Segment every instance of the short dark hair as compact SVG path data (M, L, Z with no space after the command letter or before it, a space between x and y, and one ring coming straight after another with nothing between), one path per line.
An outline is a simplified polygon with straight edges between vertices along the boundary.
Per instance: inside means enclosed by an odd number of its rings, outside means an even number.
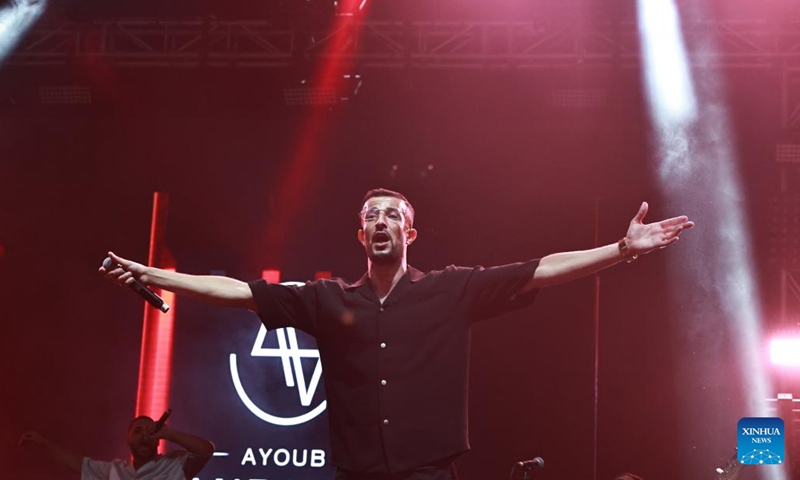
M375 188L366 192L366 193L362 201L362 207L370 198L379 197L392 197L400 199L407 205L409 213L409 227L413 226L415 211L409 200L401 193L384 188ZM360 213L358 218L361 218Z
M131 421L128 426L127 431L128 433L136 422L143 419L147 419L151 421L151 422L155 422L154 421L151 417L144 415L140 415L142 416L138 416L131 420Z

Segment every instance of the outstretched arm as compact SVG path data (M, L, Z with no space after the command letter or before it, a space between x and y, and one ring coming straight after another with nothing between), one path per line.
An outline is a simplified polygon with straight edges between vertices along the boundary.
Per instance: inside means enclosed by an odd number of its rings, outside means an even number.
M136 279L148 286L152 286L195 298L219 306L235 307L256 310L256 306L250 289L247 283L229 277L189 275L146 266L126 259L109 252L109 256L115 264L123 267L107 269L101 266L98 271L107 279L119 285L128 285Z
M587 276L626 260L631 261L637 257L668 246L678 241L681 232L694 226L694 222L688 220L687 216L680 216L648 224L642 223L648 210L648 204L643 202L637 214L631 221L626 235L620 242L588 250L567 252L552 254L542 258L534 276L526 287L525 291L566 282Z
M157 432L156 436L178 445L191 454L186 460L183 466L184 474L186 478L193 478L202 469L212 456L215 450L215 446L208 440L172 429L168 427L164 426Z
M59 445L42 436L38 432L30 431L23 434L20 438L19 445L23 446L30 445L34 445L40 448L55 461L80 474L82 467L83 457L69 452Z

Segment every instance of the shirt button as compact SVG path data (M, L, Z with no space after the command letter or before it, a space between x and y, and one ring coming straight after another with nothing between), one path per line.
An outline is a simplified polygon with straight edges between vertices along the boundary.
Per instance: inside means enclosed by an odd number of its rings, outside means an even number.
M385 386L386 384L387 386L387 382L384 378L382 381L381 379L381 385Z
M386 343L381 343L380 346L380 348L385 349L386 347Z
M384 312L385 308L384 307L380 307L379 311L382 312Z
M389 424L389 420L388 419L384 419L382 423L383 423L384 426L387 426Z

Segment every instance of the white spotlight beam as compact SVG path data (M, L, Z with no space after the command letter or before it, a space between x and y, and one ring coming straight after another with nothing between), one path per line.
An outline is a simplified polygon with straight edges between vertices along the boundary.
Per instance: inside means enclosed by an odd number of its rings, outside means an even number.
M14 49L27 31L43 13L46 7L46 1L42 0L38 1L24 0L20 0L1 10L0 11L0 66L5 59Z
M761 351L761 326L759 320L759 300L754 284L750 242L747 232L748 219L745 213L744 202L727 110L721 99L722 84L714 69L702 69L702 83L693 81L681 30L680 17L674 0L638 0L639 28L642 52L644 82L656 136L659 180L666 200L675 207L705 218L693 247L684 250L688 258L673 275L678 297L693 306L684 326L689 334L697 332L712 336L715 327L704 324L716 314L724 313L726 333L736 340L747 416L770 416L765 399L772 396ZM713 50L713 43L709 37L692 49ZM770 479L781 480L786 477L780 469L767 472Z
M670 0L640 0L639 17L638 25L642 44L642 54L652 115L660 127L678 123L686 123L692 121L696 114L696 101L680 26L680 21L676 5Z

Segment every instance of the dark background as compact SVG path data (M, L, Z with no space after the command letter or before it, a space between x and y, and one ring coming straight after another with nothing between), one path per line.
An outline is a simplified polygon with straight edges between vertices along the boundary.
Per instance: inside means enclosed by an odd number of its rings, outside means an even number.
M76 66L54 69L5 68L0 71L0 310L3 326L1 462L4 478L72 478L70 474L15 445L20 433L33 428L76 452L99 458L125 457L124 430L134 410L143 306L128 292L105 283L96 272L108 249L143 262L147 258L152 192L157 189L171 195L167 243L182 272L204 274L217 270L241 279L257 278L264 267L281 268L284 280L305 280L321 269L354 281L366 266L356 236L356 215L364 191L378 185L403 191L415 206L420 237L410 252L410 263L423 271L458 265L491 265L593 246L596 233L602 245L618 240L643 199L651 203L650 219L687 213L702 227L711 224L713 205L700 201L687 211L667 211L655 178L648 114L638 70L597 73L591 70L363 72L364 86L351 104L322 112L326 120L320 132L301 129L310 112L283 104L284 75L277 71L120 70ZM676 276L670 265L690 264L717 248L688 231L677 246L601 274L598 479L629 469L648 478L710 478L735 447L735 422L746 414L733 326L711 294L702 312L673 293L692 288L701 299L707 286L690 276ZM464 480L506 478L512 462L541 455L548 462L539 479L591 478L593 452L594 278L544 290L532 308L474 328L470 403L472 451L458 461ZM766 255L770 199L777 187L774 145L799 140L780 126L779 71L767 69L722 71L752 235L757 286L766 331L787 326L776 321L778 268ZM241 405L208 393L233 389L199 366L227 361L227 356L244 331L256 332L256 316L204 307L191 300L178 299L173 394L174 426L212 438L237 436ZM581 2L455 2L375 1L370 14L378 18L500 19L535 18L540 7L564 15L576 10L628 18L636 11L631 3ZM54 3L50 14L68 18L159 17L187 18L212 13L231 19L291 15L293 2L73 1ZM307 142L321 142L299 206L276 204L276 193L294 151ZM591 89L601 83L615 85L609 107L561 110L550 105L550 91L568 84ZM42 107L19 100L36 96L38 86L72 84L90 85L94 104L80 107ZM719 15L749 18L787 8L782 2L726 2L714 6ZM283 247L265 243L267 227L280 211L289 212ZM254 445L269 443L280 429L267 429Z

